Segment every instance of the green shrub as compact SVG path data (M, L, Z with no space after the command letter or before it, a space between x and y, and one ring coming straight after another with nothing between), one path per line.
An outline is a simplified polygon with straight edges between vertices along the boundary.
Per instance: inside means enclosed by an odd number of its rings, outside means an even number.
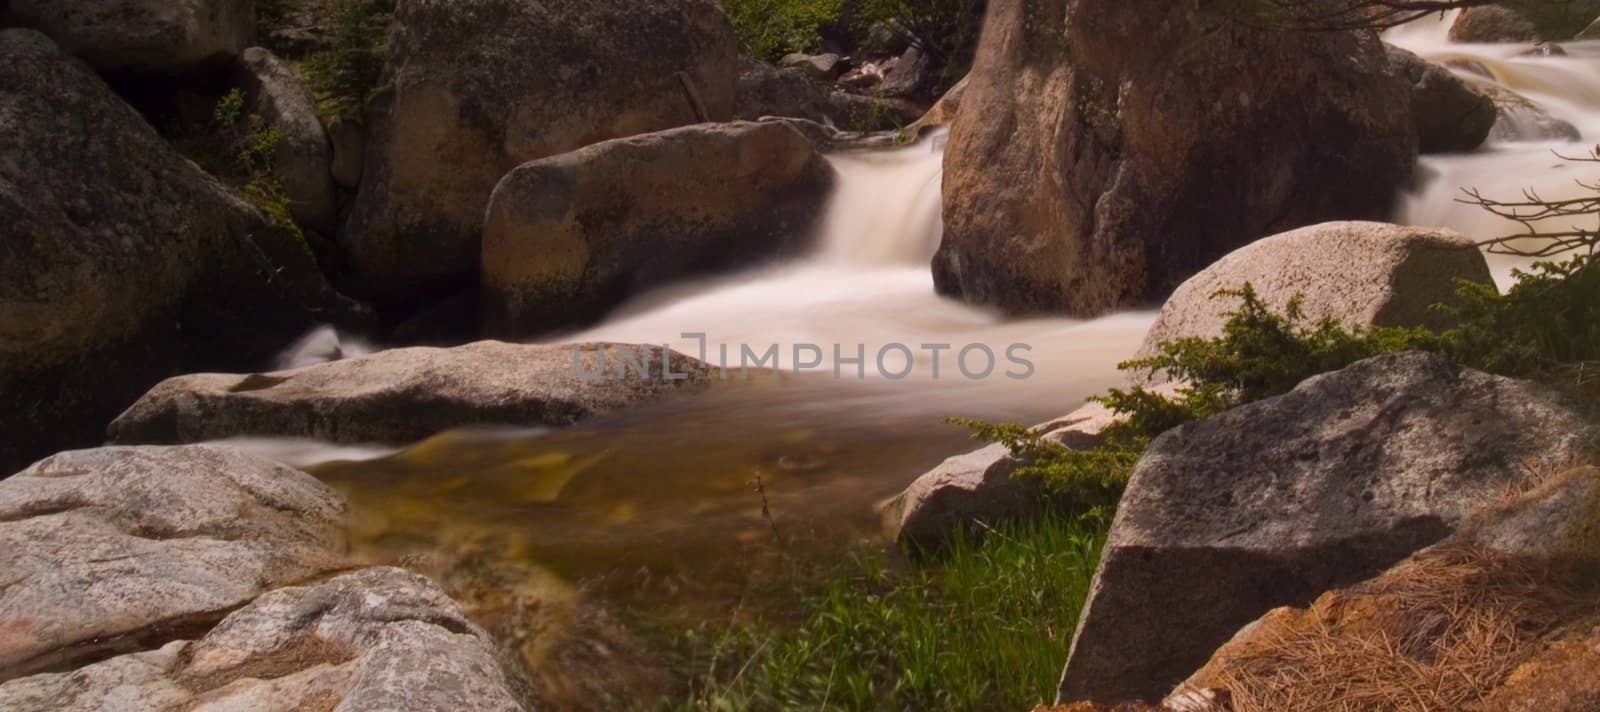
M326 115L337 117L359 117L371 96L379 90L387 54L387 37L395 6L395 0L331 0L332 47L308 58L306 66L308 77Z
M215 106L213 112L214 127L219 130L225 130L233 128L239 121L243 114L244 96L240 89L234 88L222 97Z
M283 28L294 8L294 0L255 0L256 23L258 35L264 37L273 31Z
M688 707L737 710L752 709L1026 709L1051 700L1104 542L1106 520L1054 511L1044 517L999 528L978 537L959 531L947 548L909 569L897 570L878 555L854 559L816 593L805 598L803 619L795 627L753 624L699 629L684 638L689 668L696 671Z
M1533 376L1560 366L1600 360L1600 269L1592 255L1579 255L1560 262L1538 262L1528 272L1516 271L1517 281L1504 296L1492 285L1463 283L1458 291L1459 304L1449 310L1460 324L1419 345L1444 354L1459 363L1490 372L1516 376Z
M956 419L951 421L973 428L974 438L1002 444L1025 463L1014 476L1041 478L1050 492L1086 507L1113 509L1138 459L1153 438L1170 429L1251 402L1287 393L1308 377L1340 369L1375 355L1412 350L1433 351L1465 366L1509 376L1533 376L1574 363L1600 360L1600 270L1587 254L1560 263L1540 262L1529 272L1518 272L1518 282L1504 296L1492 285L1461 281L1456 305L1435 307L1449 313L1457 325L1437 333L1420 328L1350 327L1330 318L1309 322L1296 296L1280 314L1261 301L1251 285L1218 292L1212 298L1235 298L1241 304L1229 313L1222 337L1187 338L1161 343L1158 356L1119 364L1120 369L1142 375L1162 374L1186 384L1171 397L1138 387L1091 397L1125 418L1103 430L1103 442L1097 447L1077 451L1065 448L1020 425Z
M722 0L744 53L751 57L768 61L777 61L788 53L812 51L820 41L823 26L839 20L841 0Z

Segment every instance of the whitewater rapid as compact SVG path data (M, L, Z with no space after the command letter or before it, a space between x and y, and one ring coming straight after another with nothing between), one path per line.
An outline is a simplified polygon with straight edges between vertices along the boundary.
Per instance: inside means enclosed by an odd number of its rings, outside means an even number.
M1567 124L1563 130L1541 132L1530 116L1503 118L1494 139L1473 153L1425 156L1419 161L1416 187L1403 196L1396 220L1409 225L1449 227L1479 241L1521 232L1517 224L1495 216L1474 205L1460 202L1464 189L1475 189L1489 199L1517 200L1527 189L1550 201L1578 197L1591 192L1578 183L1600 181L1600 165L1566 162L1560 156L1588 156L1600 139L1600 41L1567 42L1560 45L1562 54L1547 56L1522 43L1460 44L1449 42L1448 31L1459 10L1434 18L1428 18L1390 31L1384 39L1448 68L1467 81L1511 91L1537 105L1553 120ZM1511 269L1528 265L1531 259L1489 254L1490 263L1502 289L1511 283ZM1542 228L1570 228L1572 221L1543 223ZM1592 217L1577 225L1592 230L1598 227Z

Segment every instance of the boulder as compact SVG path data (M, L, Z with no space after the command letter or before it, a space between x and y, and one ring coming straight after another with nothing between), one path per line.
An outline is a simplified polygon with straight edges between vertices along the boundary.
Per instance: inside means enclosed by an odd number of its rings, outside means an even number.
M158 380L187 370L258 367L285 344L318 323L358 324L360 310L329 288L303 240L281 229L181 156L82 63L64 54L40 33L17 29L0 31L0 226L0 392L7 407L0 419L0 476L51 452L99 443L107 422Z
M243 435L306 437L341 443L411 443L447 429L478 424L565 426L593 414L705 388L710 383L704 363L657 347L628 347L627 357L647 356L648 376L631 366L620 376L623 355L618 345L519 345L487 341L449 349L425 348L399 349L287 371L251 375L197 374L170 379L156 386L109 426L113 442L159 444L220 439ZM673 374L684 374L683 378L668 378L661 367L669 357Z
M1564 41L1578 38L1600 15L1600 0L1504 0L1495 4L1464 9L1450 29L1449 38L1455 42L1519 42Z
M847 131L870 132L899 130L914 123L925 113L926 105L919 105L908 100L882 96L873 96L836 91L828 96L829 114L833 124Z
M282 182L294 219L303 226L330 236L335 230L338 214L338 197L332 174L333 154L328 135L319 117L315 100L290 68L265 49L257 47L243 51L236 79L247 97L246 112L261 116L264 125L277 127L282 134L272 154L273 174Z
M933 265L939 293L1014 313L1042 312L1089 316L1156 300L1223 254L1262 236L1332 219L1382 219L1402 187L1408 186L1417 151L1409 87L1392 74L1383 44L1370 32L1301 33L1264 31L1210 12L1215 3L1174 3L1164 0L997 0L991 2L974 67L944 161L945 237Z
M1489 95L1444 67L1428 62L1410 51L1387 45L1391 66L1398 76L1413 88L1413 115L1421 153L1468 152L1482 145L1495 125L1498 115L1496 103Z
M1427 703L1442 709L1536 712L1589 710L1600 697L1600 619L1596 619L1594 579L1572 572L1592 572L1600 559L1600 471L1589 468L1563 473L1511 503L1474 516L1456 536L1415 555L1372 580L1324 594L1307 609L1278 608L1243 628L1167 699L1169 703L1199 694L1246 703L1248 708L1297 709L1330 696L1379 710L1412 707L1416 689L1428 689ZM1375 640L1404 641L1402 645L1372 645ZM1481 635L1494 630L1492 645Z
M225 448L192 446L176 448L106 448L58 453L0 483L0 681L159 644L210 626L230 611L273 587L293 583L343 564L345 502L338 494L303 472Z
M736 94L736 116L746 120L756 120L767 116L800 118L822 123L830 120L829 105L826 99L811 81L799 70L778 68L763 62L747 61L742 66Z
M1046 503L1039 481L1012 476L1022 463L1004 445L992 444L975 451L950 458L918 478L902 492L879 506L885 538L924 550L934 550L944 545L959 524L971 528L981 523L991 523L1037 514ZM1071 449L1088 449L1100 444L1102 430L1119 419L1115 412L1098 403L1089 403L1072 413L1033 428L1044 439ZM1176 387L1165 385L1152 390L1170 396Z
M503 175L520 164L606 140L706 121L731 119L738 69L736 39L716 0L403 0L397 5L385 73L392 85L370 106L363 178L341 238L368 288L383 302L415 307L474 284L480 257L482 220L492 190Z
M1477 81L1477 87L1494 101L1497 111L1497 119L1487 139L1496 142L1537 141L1578 141L1582 139L1581 132L1571 123L1553 116L1540 104L1512 90L1492 81Z
M22 712L53 710L92 712L109 709L278 710L523 710L517 688L505 672L488 635L464 616L460 608L427 578L401 569L383 567L358 570L314 585L280 589L263 595L231 614L198 640L172 642L157 649L111 658L71 672L41 674L0 684L0 708Z
M817 55L808 55L800 53L793 53L782 58L779 65L784 68L798 70L811 80L821 82L830 82L836 79L849 68L849 64L842 59L839 54L825 53Z
M255 12L252 0L9 0L10 20L40 30L57 42L65 51L83 58L102 72L184 71L225 64L253 43L255 34Z
M683 128L606 142L574 152L528 163L507 174L496 188L486 214L482 262L486 327L497 336L531 336L553 329L592 323L632 294L690 275L795 253L808 244L812 225L821 217L833 180L833 170L800 132L781 122L737 123Z
M1063 676L1059 699L1109 701L1160 698L1246 623L1278 606L1304 606L1323 591L1364 580L1455 531L1467 516L1496 501L1531 465L1570 462L1596 451L1596 428L1584 415L1546 387L1463 369L1431 354L1413 353L1378 357L1306 381L1288 394L1248 405L1165 433L1153 442L1136 467L1114 520Z
M1214 297L1219 290L1235 290L1249 282L1266 305L1280 311L1297 295L1302 297L1302 311L1310 321L1333 317L1348 325L1448 327L1448 316L1432 308L1434 304L1454 302L1457 279L1488 283L1493 279L1483 255L1473 242L1450 230L1418 228L1367 222L1340 222L1311 226L1260 240L1231 253L1182 284L1165 303L1137 353L1136 359L1159 355L1161 342L1191 337L1210 338L1222 336L1228 312L1238 308L1238 299Z
M904 52L887 72L881 87L882 94L889 97L918 99L931 92L938 79L932 58L917 47L911 47Z

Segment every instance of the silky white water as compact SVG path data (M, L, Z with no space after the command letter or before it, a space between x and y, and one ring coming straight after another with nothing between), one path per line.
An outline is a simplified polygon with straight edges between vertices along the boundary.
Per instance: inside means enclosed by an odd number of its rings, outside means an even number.
M1518 224L1495 216L1477 206L1460 202L1467 187L1492 200L1518 200L1527 189L1550 201L1593 194L1578 183L1600 181L1600 165L1564 161L1561 156L1588 156L1600 139L1600 41L1561 43L1565 56L1530 55L1530 44L1456 44L1448 40L1448 30L1459 10L1437 18L1428 18L1390 31L1385 39L1447 67L1469 81L1491 84L1525 97L1549 116L1542 123L1525 111L1503 120L1489 144L1470 154L1426 156L1418 163L1418 187L1403 198L1397 221L1413 225L1450 227L1478 241L1522 232ZM1509 286L1511 268L1525 266L1532 260L1491 254L1489 259L1502 288ZM1572 227L1573 218L1563 223L1553 221L1539 226L1545 229ZM1597 229L1594 217L1578 222L1578 228Z
M1091 321L1054 318L1015 320L935 294L929 265L942 236L941 194L943 134L897 150L834 154L829 160L838 174L837 188L816 235L813 254L793 262L677 286L636 298L600 325L564 340L667 344L687 354L700 356L700 340L681 336L686 333L705 334L707 361L739 367L745 345L758 354L776 344L782 369L794 369L796 344L813 344L823 352L823 362L813 373L850 379L881 378L876 357L887 344L904 344L916 360L909 381L930 400L956 415L962 400L948 401L952 394L989 403L1016 397L1063 412L1074 407L1088 388L1114 381L1114 364L1132 353L1154 315L1135 312ZM962 348L981 344L995 355L995 372L980 380L963 376L956 361ZM905 372L903 350L885 353L885 364L892 375ZM1034 364L1033 372L1026 380L1006 377L1027 371L1007 360L1008 351ZM974 349L970 354L970 372L982 372L986 357ZM865 366L835 363L835 355L851 359L866 354ZM1022 406L1020 415L1044 415L1034 407ZM923 345L949 345L950 351L926 350ZM939 361L939 378L933 376L934 360Z

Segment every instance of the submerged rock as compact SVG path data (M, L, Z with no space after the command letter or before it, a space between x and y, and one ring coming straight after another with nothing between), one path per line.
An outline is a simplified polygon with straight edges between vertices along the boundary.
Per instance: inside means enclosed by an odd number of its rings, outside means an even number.
M338 197L332 174L333 151L327 133L319 117L314 98L290 68L263 48L250 48L243 52L237 79L250 99L246 113L260 115L265 125L278 127L281 134L272 156L273 174L280 179L290 202L289 208L296 222L324 234L332 235L337 221Z
M101 71L189 70L206 65L219 65L234 58L255 40L255 14L252 0L8 0L10 17L19 24L39 29L59 43L63 49L88 61Z
M509 173L495 190L486 216L482 263L487 329L496 336L530 337L556 328L591 324L628 297L682 277L793 254L809 244L811 228L820 217L833 182L833 171L805 136L783 122L739 123L688 127L606 142L577 151L526 164Z
M736 39L716 0L404 0L397 5L385 75L393 85L376 100L369 116L363 177L341 239L367 285L387 302L425 300L473 283L478 268L484 210L498 180L518 165L601 141L706 121L724 121L732 117L738 69Z
M1578 141L1582 139L1581 132L1571 123L1555 117L1542 105L1510 89L1489 80L1481 80L1476 83L1480 91L1491 97L1497 108L1497 120L1489 135L1489 140L1497 142L1538 141Z
M202 630L271 587L294 583L344 564L344 499L305 473L224 448L193 446L174 448L106 448L60 453L0 482L0 680L160 644ZM9 692L0 692L0 709L16 709Z
M1306 381L1289 394L1247 405L1159 436L1139 461L1116 516L1062 679L1060 699L1111 701L1160 698L1246 622L1278 606L1306 604L1323 591L1365 579L1455 531L1466 517L1494 501L1534 463L1566 463L1595 451L1597 430L1583 415L1545 387L1463 369L1433 355L1413 353L1375 358Z
M108 433L114 442L160 444L211 440L243 435L310 437L339 443L409 443L447 429L479 424L564 426L596 413L679 394L697 392L710 384L706 365L694 359L655 347L624 347L616 345L521 345L487 341L449 349L421 348L399 349L292 370L250 375L200 374L177 377L159 384L112 423ZM644 355L650 375L644 377L630 365L625 376L618 375L623 347L633 359ZM682 379L668 379L663 372L663 359L670 359L671 371Z
M1448 326L1448 316L1433 309L1434 304L1454 302L1458 278L1487 284L1493 280L1485 259L1473 242L1452 231L1363 222L1340 222L1317 225L1262 239L1233 252L1182 284L1167 300L1135 357L1146 358L1160 354L1160 343L1189 337L1212 338L1222 335L1228 312L1239 308L1239 299L1213 296L1220 290L1237 290L1249 282L1266 305L1279 312L1298 294L1304 315L1313 322L1329 316L1351 326Z
M520 695L506 673L488 635L465 617L459 607L430 580L406 570L385 567L359 570L318 584L272 591L233 612L198 640L173 642L155 650L116 657L65 673L40 674L0 684L0 708L22 712L43 711L149 710L314 709L415 711L434 710L522 710Z
M1518 42L1563 41L1576 38L1600 16L1600 0L1504 0L1494 4L1464 9L1450 29L1449 38L1455 42Z
M1417 151L1410 88L1393 74L1383 44L1371 32L1270 33L1209 13L1208 5L1150 0L994 0L945 160L945 237L933 265L939 293L1015 313L1042 312L1089 316L1159 298L1223 254L1262 236L1332 219L1381 219L1410 178Z
M328 286L303 240L274 226L260 211L234 196L174 150L87 67L32 30L0 31L0 218L0 389L7 407L0 420L0 477L50 452L99 443L107 422L158 380L189 369L257 368L288 342L319 322L352 323L360 311Z
M1393 71L1413 88L1413 116L1422 153L1468 152L1482 145L1495 125L1498 114L1495 101L1488 95L1444 67L1428 62L1410 51L1389 45L1387 49Z

